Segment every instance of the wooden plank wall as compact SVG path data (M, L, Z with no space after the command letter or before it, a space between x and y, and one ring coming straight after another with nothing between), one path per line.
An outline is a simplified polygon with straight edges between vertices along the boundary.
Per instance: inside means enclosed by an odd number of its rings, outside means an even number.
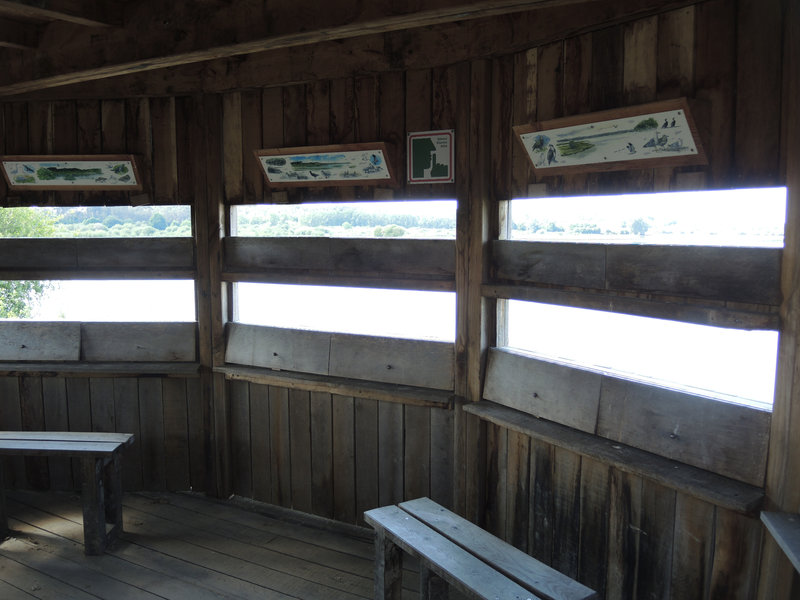
M665 598L684 599L716 598L730 600L755 598L763 529L758 518L731 511L666 487L651 480L612 468L605 464L494 424L487 424L488 462L486 529L546 563L600 592L600 597L619 599Z
M104 431L135 433L135 441L123 457L123 485L130 490L206 490L208 451L198 377L110 377L52 376L32 374L28 375L0 377L0 430ZM5 464L8 485L23 488L71 490L80 490L79 470L67 462L51 459L13 458Z
M229 386L231 414L232 477L234 493L266 502L352 523L363 523L362 513L370 508L426 495L449 507L453 501L453 412L445 408L431 408L270 386L242 381L230 381Z

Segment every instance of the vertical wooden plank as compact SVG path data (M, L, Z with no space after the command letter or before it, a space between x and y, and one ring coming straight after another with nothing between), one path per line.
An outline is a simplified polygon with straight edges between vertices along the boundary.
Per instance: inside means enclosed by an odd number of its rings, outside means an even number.
M379 83L377 77L357 77L354 82L354 137L353 142L363 142L378 139L379 123L379 116L381 112L378 107ZM354 189L354 199L371 198L373 194L372 188L367 186L359 186ZM398 178L402 180L402 173L398 172ZM396 166L393 161L392 166Z
M262 106L261 110L262 118L261 133L262 143L264 148L277 148L285 146L284 142L283 125L283 93L282 88L276 87L261 90L261 98ZM265 184L262 192L264 201L268 201L272 200L272 194ZM261 176L263 181L263 173Z
M230 380L228 384L230 403L231 466L233 493L246 497L252 497L251 433L249 383L241 380Z
M338 144L353 143L355 139L356 126L355 122L356 112L356 106L354 81L351 77L346 79L335 79L330 82L329 99L330 108L329 123L329 144ZM337 196L343 200L351 200L356 197L355 190L352 186L342 186L335 190Z
M584 456L581 461L580 498L580 536L578 580L598 593L600 597L606 597L606 581L609 541L608 537L609 523L610 474L608 465Z
M182 378L165 378L162 385L163 401L164 434L165 472L167 489L174 491L190 490L190 464L186 380Z
M606 28L592 33L592 83L590 93L592 110L596 111L614 108L620 105L624 70L623 65L623 30L621 26Z
M453 474L455 465L454 460L454 410L433 408L430 412L431 457L430 462L430 498L444 507L452 509L454 501L454 495Z
M507 508L508 440L508 430L501 426L493 424L487 424L487 434L486 443L487 461L485 521L480 525L499 538L504 539L508 517L506 512Z
M531 502L529 490L530 480L530 439L527 435L514 431L508 431L507 470L507 512L505 539L514 546L524 552L528 552L528 533L530 528L529 517L529 509Z
M566 575L574 579L578 578L580 534L580 512L581 504L580 500L581 456L567 450L556 447L554 451L553 494L553 547L552 566Z
M636 600L636 576L638 571L639 543L641 532L642 483L641 478L612 468L610 475L609 496L609 516L608 553L606 597L624 600Z
M775 395L771 423L768 467L766 481L766 493L771 502L767 508L795 512L800 504L800 481L797 477L800 457L800 437L796 435L800 424L800 404L797 391L800 382L796 376L800 355L797 341L800 328L800 298L795 292L800 282L800 227L786 226L782 265L782 288L784 292ZM800 4L790 1L786 6L784 25L784 41L783 90L784 108L782 126L782 165L787 185L787 224L800 222L800 113L794 109L794 100L800 96ZM758 600L787 600L800 594L800 579L792 564L769 535L764 544L758 594Z
M743 187L767 185L777 181L780 146L781 66L782 45L781 40L782 7L779 1L764 2L760 0L739 0L737 4L737 66L735 136L735 167L739 185Z
M512 97L514 125L522 125L536 121L536 107L539 53L538 49L534 48L524 52L520 52L515 55L514 68L514 96ZM512 159L511 164L511 179L514 198L526 198L528 194L528 182L533 179L531 165L528 155L517 138L511 146Z
M379 402L378 409L378 452L379 472L378 476L379 494L379 506L398 503L403 500L404 486L403 476L404 472L403 433L404 427L403 406L397 403Z
M101 148L103 153L117 154L126 152L127 145L126 132L126 106L124 100L108 99L100 102L99 112L100 114L100 126L96 135L101 136L97 145Z
M269 388L265 385L250 384L250 442L252 466L252 479L253 497L257 500L269 502L271 498L272 477L271 472L270 419Z
M307 141L306 92L305 86L301 85L283 86L283 107L284 123L283 130L284 144L289 147L306 145Z
M209 493L207 477L210 470L208 466L209 458L205 419L206 415L202 392L202 379L195 377L186 380L187 394L187 415L189 442L190 476L191 488L195 491Z
M306 128L307 144L312 145L325 145L330 143L330 82L323 80L317 80L306 85Z
M230 92L222 96L222 145L224 193L224 202L228 205L241 203L243 199L243 165L242 98L240 92Z
M158 491L166 490L166 461L164 443L163 397L161 378L139 378L139 397L140 423L141 430L143 483L144 489Z
M387 154L393 170L397 175L397 179L401 184L395 194L404 195L408 192L405 182L405 152L406 132L410 130L405 123L405 103L406 95L402 73L394 72L380 74L377 105L379 109L379 129L377 133L378 137L386 143Z
M178 167L176 129L175 98L150 98L150 113L152 121L153 165L153 179L155 202L162 204L169 204L177 202L178 192Z
M510 148L512 147L513 121L512 103L506 100L515 96L514 83L514 68L513 55L495 59L492 70L492 86L493 94L491 124L492 135L491 164L491 194L490 201L510 200L512 196L511 176L512 168Z
M354 524L358 522L356 483L356 458L355 403L354 398L336 395L332 395L332 459L333 519Z
M758 578L760 550L762 546L763 528L758 518L746 516L726 509L717 508L715 525L716 539L709 597L710 600L743 600L755 597Z
M311 469L312 507L313 514L333 519L334 513L333 474L334 464L333 439L333 410L331 394L320 392L310 392Z
M671 582L676 496L676 492L650 480L643 480L642 492L641 534L639 546L639 562L636 598L668 599L673 597L670 586Z
M537 67L536 71L537 77L536 89L537 95L536 103L538 120L546 120L563 116L563 75L564 45L562 41L540 46L538 50Z
M263 198L264 175L259 163L253 154L254 150L263 148L261 135L263 118L261 113L262 101L260 91L246 91L241 93L241 121L242 131L241 136L242 146L240 151L242 159L243 179L243 200L248 203L261 202Z
M693 5L688 7L663 13L658 16L658 90L659 98L666 99L685 96L693 98L694 92L695 26L695 9Z
M87 432L92 431L92 421L91 406L89 384L89 379L81 377L71 377L66 379L67 399L69 415L69 421L70 431L83 432ZM76 459L72 461L73 467L73 489L81 489L81 462Z
M221 497L228 497L232 492L232 472L230 408L230 400L224 375L220 373L212 373L212 391L210 411L212 439L213 471L216 477L215 488L217 494Z
M148 99L142 98L140 99L129 99L125 101L126 151L137 155L141 169L140 174L142 178L144 193L153 196L154 192L153 173L154 169L153 146L153 134L150 104Z
M78 154L96 154L102 152L102 127L100 105L97 101L88 100L75 102L76 122L76 140L74 152ZM88 203L94 200L102 198L103 194L99 192L76 192L75 197L76 203Z
M659 19L655 17L640 19L627 24L623 28L623 96L626 105L634 105L653 101L656 96L658 77Z
M380 505L379 486L380 477L379 464L379 443L378 439L379 425L378 415L379 409L379 402L370 399L356 398L354 402L355 452L355 496L356 516L359 523L363 523L363 513Z
M673 598L703 598L709 587L714 548L714 532L715 510L713 505L685 494L678 493L676 500L674 539L673 546L671 590Z
M554 483L553 479L554 459L554 447L539 440L533 438L530 443L531 465L530 475L531 479L529 487L532 496L530 506L528 541L529 554L546 564L551 565L552 561L554 526Z
M117 431L124 433L132 433L134 437L133 443L124 451L122 464L123 468L123 490L140 490L143 486L142 460L141 449L141 431L139 417L138 379L131 377L116 377L114 381L114 409Z
M430 461L431 457L430 440L430 408L417 406L405 405L404 410L405 427L404 446L404 499L412 499L422 497L428 497L430 493Z
M431 129L432 103L432 74L429 69L405 71L405 119L407 132L427 131ZM407 185L406 195L414 197L430 197L433 186L428 184ZM407 179L404 173L403 180ZM405 157L407 162L409 157Z
M61 377L44 377L42 381L42 387L44 411L44 429L48 431L69 431L69 422L65 379ZM70 459L61 457L49 457L48 461L51 489L60 490L73 490L72 467Z
M291 456L290 460L291 478L291 504L294 509L310 513L313 509L313 499L311 453L310 395L308 391L291 389L289 393L289 432Z
M564 40L564 47L563 88L564 92L563 112L565 116L591 112L591 100L590 96L593 43L592 34L584 34ZM579 174L566 175L562 177L562 192L566 195L581 195L586 193L587 175L579 172Z
M42 377L26 375L20 378L19 388L22 423L22 429L30 431L42 431L45 427L42 382ZM25 466L28 484L35 489L49 489L49 471L46 457L25 457Z
M0 410L0 426L4 430L22 430L22 418L19 381L19 377L0 377L0 398L2 402L2 410ZM4 480L5 486L23 488L27 486L27 479L25 471L24 457L8 457L3 460Z
M114 410L114 382L112 378L90 378L89 382L90 392L90 400L92 419L92 431L107 432L112 432L116 431L116 426Z
M695 122L699 129L703 146L709 161L710 184L714 187L724 187L730 184L731 171L734 151L733 142L735 128L731 126L735 118L735 109L736 15L727 0L713 0L696 5L695 14L696 33L695 38L695 94L698 101L693 107L693 113L698 111L698 103L702 108L702 114L693 114Z
M273 479L272 494L272 503L281 506L287 507L291 505L291 477L290 462L291 452L289 444L289 394L287 388L269 387L270 419L271 471Z

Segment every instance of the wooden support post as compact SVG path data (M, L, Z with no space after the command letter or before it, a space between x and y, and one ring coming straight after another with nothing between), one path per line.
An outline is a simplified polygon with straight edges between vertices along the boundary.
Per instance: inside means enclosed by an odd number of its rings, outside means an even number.
M85 554L90 555L98 555L103 553L107 545L106 529L104 488L102 475L104 459L95 457L86 457L81 459L84 532Z
M440 577L426 566L421 564L419 570L419 582L420 598L431 600L447 600L449 597L449 587L446 581Z
M8 525L6 503L5 497L4 464L0 464L0 542L8 535Z
M374 596L376 600L400 600L402 593L402 551L381 533L375 533L375 569Z

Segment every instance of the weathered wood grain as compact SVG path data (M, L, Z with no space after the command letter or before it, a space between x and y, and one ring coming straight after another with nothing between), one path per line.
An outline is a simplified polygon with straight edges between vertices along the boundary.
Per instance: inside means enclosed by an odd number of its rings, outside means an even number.
M568 366L540 360L494 347L489 353L484 394L485 399L590 433L596 432L602 376L598 373L579 370Z
M770 422L770 412L616 378L603 377L597 428L598 435L758 486L762 486L764 481Z
M40 361L76 361L80 359L80 324L72 322L52 323L25 321L7 321L0 324L0 360L15 361L33 360Z
M81 323L81 359L88 361L196 361L196 325L192 323Z

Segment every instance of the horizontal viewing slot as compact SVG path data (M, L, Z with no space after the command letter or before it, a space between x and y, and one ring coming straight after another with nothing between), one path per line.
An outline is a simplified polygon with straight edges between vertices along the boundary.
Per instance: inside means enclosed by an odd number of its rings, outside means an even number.
M452 343L374 337L256 326L231 323L228 327L227 343L225 359L226 363L345 378L452 391L454 383L453 361L454 351Z
M488 360L484 398L520 411L707 470L757 486L763 485L770 420L769 412L617 377L605 372L577 367L503 349L492 348Z
M124 362L192 362L196 360L196 323L101 323L0 321L0 361Z
M555 423L488 401L483 401L464 405L465 411L494 424L523 434L560 448L564 448L583 456L589 457L618 470L650 479L670 488L690 495L720 507L747 514L757 514L764 502L764 491L759 487L744 483L638 449Z
M293 274L297 276L316 276L329 278L333 276L394 279L407 278L454 281L455 261L455 243L450 240L381 240L359 239L303 238L252 238L228 237L223 240L224 268L226 273L259 273Z
M636 292L701 299L707 301L748 303L777 306L781 303L780 278L781 249L756 248L645 246L631 246L508 241L500 240L492 243L492 260L495 271L495 282L513 282L537 285L549 285L608 291Z

